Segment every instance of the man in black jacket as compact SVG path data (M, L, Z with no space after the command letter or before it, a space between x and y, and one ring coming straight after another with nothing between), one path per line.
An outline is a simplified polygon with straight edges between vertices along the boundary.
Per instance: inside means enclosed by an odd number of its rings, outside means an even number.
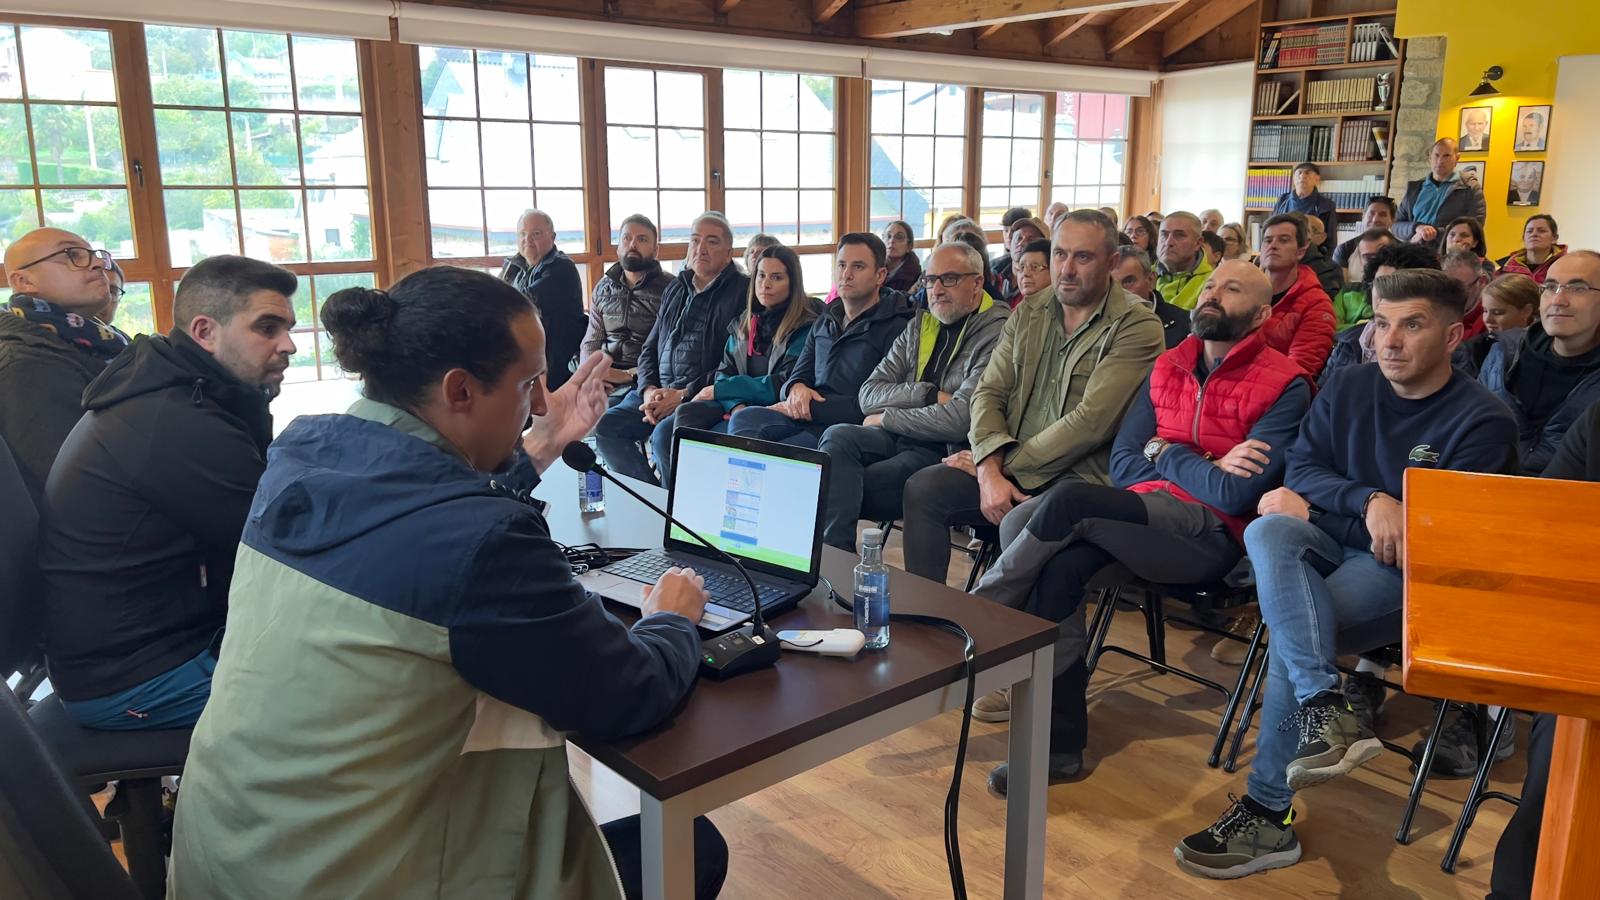
M749 280L733 262L733 235L727 220L720 212L705 212L693 222L686 266L663 292L659 316L640 350L636 386L603 416L594 431L599 451L614 472L657 485L661 482L646 457L642 443L650 440L658 459L666 459L672 428L671 413L715 378L729 326L746 304Z
M583 287L575 265L567 255L556 247L556 229L550 216L537 208L524 211L518 223L518 253L506 259L501 276L534 302L539 311L547 338L546 349L548 368L545 378L547 390L555 391L570 377L588 321L583 308Z
M594 288L588 314L588 327L580 349L580 361L597 352L606 352L613 360L605 379L611 388L609 403L616 406L634 384L640 351L657 317L664 289L673 279L662 270L657 258L658 233L653 221L641 214L633 214L623 220L620 232L619 261L610 268Z
M38 550L46 604L46 653L50 676L68 714L85 726L112 729L152 729L193 725L208 696L237 548L273 432L267 402L279 392L294 346L291 335L296 276L271 264L237 256L214 256L187 271L174 302L174 328L169 336L141 337L90 384L84 394L85 413L66 439L45 490Z

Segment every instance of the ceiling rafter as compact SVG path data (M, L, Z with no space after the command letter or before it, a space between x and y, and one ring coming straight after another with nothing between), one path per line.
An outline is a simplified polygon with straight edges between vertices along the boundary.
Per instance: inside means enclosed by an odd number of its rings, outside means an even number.
M1210 0L1197 7L1186 17L1171 25L1163 31L1161 55L1163 59L1170 57L1197 41L1233 17L1254 4L1255 0Z
M1106 27L1106 48L1108 53L1118 52L1145 34L1171 20L1176 15L1193 4L1195 0L1178 0L1163 5L1134 8L1121 13Z
M1093 22L1096 15L1091 13L1045 20L1041 23L1043 31L1043 44L1046 49L1053 48Z
M1068 14L1127 9L1167 2L1167 0L892 0L886 3L856 8L854 15L856 35L866 38L890 38L944 30L970 28L1057 17Z
M827 22L840 12L849 0L813 0L812 8L813 12L812 21L819 25Z

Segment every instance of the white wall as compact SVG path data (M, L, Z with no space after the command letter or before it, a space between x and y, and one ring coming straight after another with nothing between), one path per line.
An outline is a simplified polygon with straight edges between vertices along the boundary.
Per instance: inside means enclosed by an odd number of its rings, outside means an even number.
M1219 208L1228 222L1242 222L1252 97L1252 63L1243 63L1162 75L1161 83L1160 210L1188 210L1197 214L1204 208Z
M1593 214L1600 205L1600 181L1589 166L1581 162L1600 144L1600 118L1592 114L1600 89L1600 55L1562 57L1559 61L1558 78L1551 121L1546 169L1541 195L1543 210L1554 216L1560 226L1561 240L1572 249L1600 249L1600 218Z

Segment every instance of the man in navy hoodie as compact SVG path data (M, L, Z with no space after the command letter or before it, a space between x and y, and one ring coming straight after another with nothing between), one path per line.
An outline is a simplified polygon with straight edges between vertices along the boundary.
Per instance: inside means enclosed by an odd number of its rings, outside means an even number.
M1233 803L1213 825L1182 840L1174 850L1180 869L1209 878L1233 878L1296 863L1302 852L1293 827L1293 792L1347 773L1382 751L1380 742L1342 696L1335 654L1368 650L1398 638L1403 594L1403 479L1409 467L1496 473L1514 470L1518 429L1508 410L1474 380L1454 370L1450 355L1461 339L1466 298L1462 285L1440 271L1405 270L1378 278L1374 320L1378 362L1345 368L1317 396L1289 453L1284 487L1266 494L1243 537L1256 574L1262 616L1271 630L1270 669L1248 794Z

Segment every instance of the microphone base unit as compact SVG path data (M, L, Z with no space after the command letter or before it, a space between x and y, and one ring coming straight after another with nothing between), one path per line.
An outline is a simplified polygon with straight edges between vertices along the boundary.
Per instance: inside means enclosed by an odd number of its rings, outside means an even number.
M769 629L751 624L703 642L700 660L700 674L715 680L723 680L770 666L777 662L781 651L779 638Z

